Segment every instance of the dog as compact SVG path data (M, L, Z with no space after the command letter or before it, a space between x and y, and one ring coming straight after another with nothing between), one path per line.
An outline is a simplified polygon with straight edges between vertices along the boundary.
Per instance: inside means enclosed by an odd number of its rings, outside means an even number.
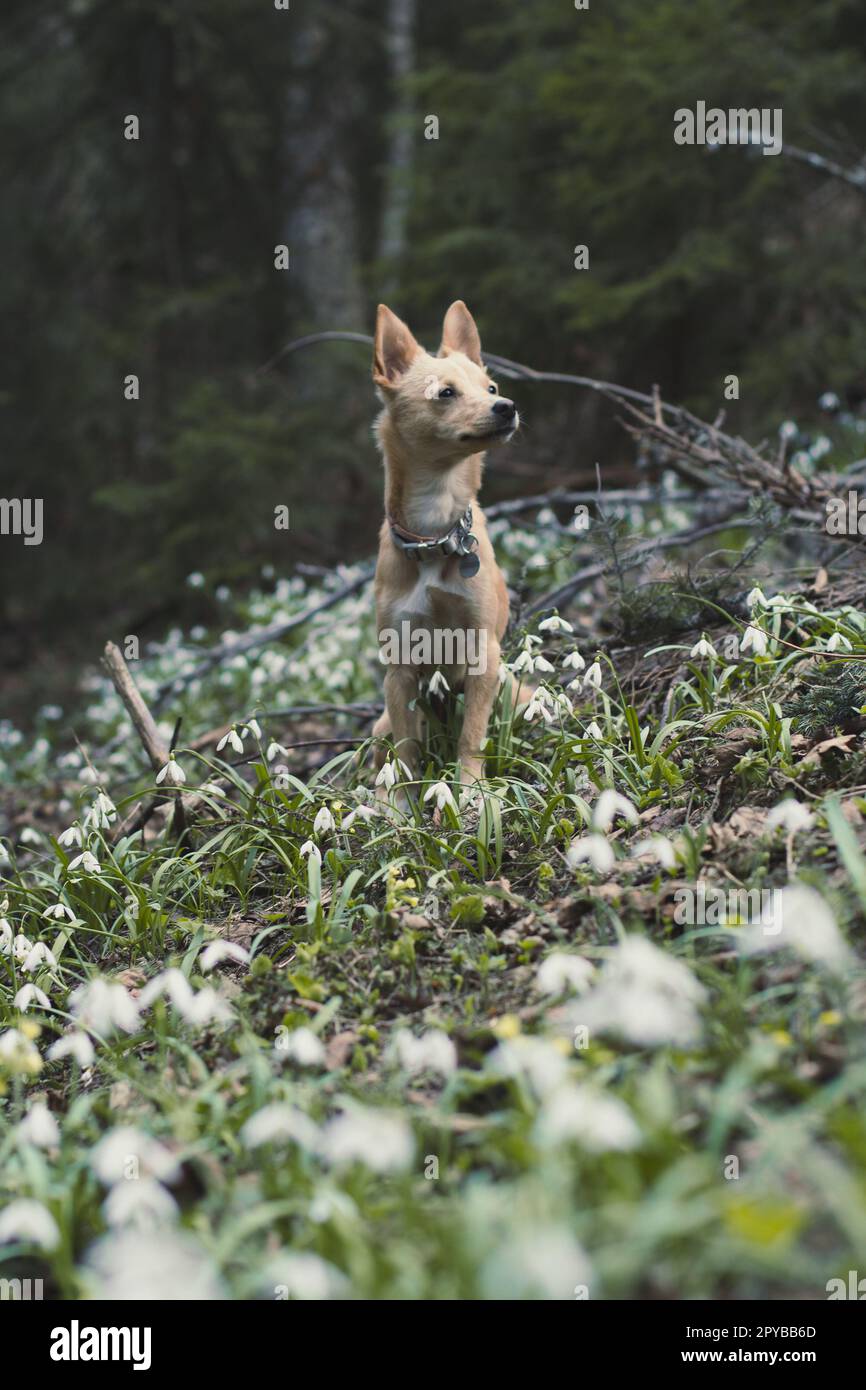
M478 328L465 303L458 299L445 314L440 348L435 356L422 349L405 323L383 304L378 307L371 374L383 407L374 431L385 466L385 507L375 577L375 595L381 659L387 666L384 682L385 710L372 731L378 739L390 738L412 777L417 771L424 725L416 704L421 680L438 671L451 690L464 692L464 715L457 749L460 782L468 786L484 777L483 746L500 679L500 646L510 614L506 582L495 558L482 511L477 502L486 450L509 443L521 424L515 403L503 395L484 367ZM397 660L392 656L395 632L412 640L401 643ZM470 644L483 655L478 661L467 660ZM387 755L380 743L376 757L379 768ZM448 633L456 659L449 659ZM392 648L386 655L386 635Z

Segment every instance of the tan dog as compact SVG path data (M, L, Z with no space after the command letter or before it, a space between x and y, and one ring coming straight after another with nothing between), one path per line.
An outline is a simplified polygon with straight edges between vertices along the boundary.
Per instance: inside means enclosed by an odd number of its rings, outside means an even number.
M503 397L483 366L478 330L466 305L458 299L446 313L438 356L423 351L406 325L383 304L378 308L372 374L384 407L375 425L385 467L385 508L375 580L380 652L387 665L384 686L386 709L374 727L375 736L391 736L399 757L414 775L423 731L420 714L412 705L418 696L420 680L439 669L452 690L464 689L465 707L458 754L462 782L474 782L485 774L482 748L499 682L500 644L509 615L508 595L477 500L486 448L509 441L520 424L514 403ZM399 654L394 658L394 634L400 634Z

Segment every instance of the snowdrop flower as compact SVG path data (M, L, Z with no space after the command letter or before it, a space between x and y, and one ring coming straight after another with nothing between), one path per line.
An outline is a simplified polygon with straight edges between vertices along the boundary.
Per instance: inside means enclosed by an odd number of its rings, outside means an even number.
M596 721L592 721L585 729L585 736L591 738L596 741L604 740L604 733Z
M563 669L572 669L579 672L585 669L585 660L576 648L564 658L562 662Z
M822 895L809 885L795 881L772 894L772 900L762 913L761 926L737 931L736 940L746 954L754 954L787 947L806 960L824 965L830 970L841 974L851 965L851 953L839 930L834 915Z
M31 1004L35 1003L41 1008L50 1008L50 1000L46 994L34 984L27 984L18 991L14 998L14 1006L23 1013L27 1011Z
M538 631L543 632L562 633L560 632L572 633L574 629L571 623L557 615L553 615L541 621L538 625Z
M250 953L235 942L220 939L211 942L201 951L199 958L199 966L204 973L208 972L217 964L224 960L229 959L242 963L250 961Z
M535 981L536 989L542 993L557 996L566 992L573 993L582 993L588 986L595 973L595 968L591 962L580 956L558 952L554 952L547 956L539 967Z
M588 1257L569 1231L557 1226L539 1226L536 1222L524 1233L510 1236L491 1253L482 1266L480 1276L484 1297L492 1301L522 1302L531 1299L547 1301L573 1299L576 1286L589 1286L592 1271Z
M700 639L691 650L690 655L691 658L700 658L715 659L717 654L713 645L703 634Z
M428 687L429 694L434 697L444 695L450 691L449 683L441 671L437 670L433 674L430 679Z
M539 655L534 658L534 671L546 674L555 672L555 666L543 656Z
M0 954L9 955L13 952L13 938L11 926L5 918L0 918Z
M37 942L32 947L21 966L25 973L31 973L37 969L43 964L54 971L57 965L56 959L50 949L43 942Z
M827 391L820 396L818 402L819 408L825 411L830 412L837 411L840 405L840 400L837 394L831 391Z
M447 806L456 811L457 805L448 784L442 780L432 784L425 792L423 796L424 803L435 798L436 809L441 812Z
M31 1106L14 1131L18 1141L40 1148L48 1149L58 1146L60 1139L60 1132L55 1118L42 1100L37 1100Z
M356 807L347 815L341 820L341 829L347 831L351 829L357 819L366 823L376 818L379 813L375 808L365 804L361 804Z
M268 1264L262 1287L271 1290L279 1290L280 1294L301 1301L325 1301L339 1297L348 1289L348 1281L343 1273L333 1265L312 1252L292 1252L276 1256Z
M397 1172L406 1170L414 1159L415 1144L411 1127L402 1115L382 1109L354 1106L328 1121L324 1134L325 1155L333 1166L343 1167L358 1162L377 1173Z
M383 764L375 780L375 786L384 786L387 791L395 786L401 776L411 780L411 771L403 761L397 758L389 757Z
M82 833L80 827L76 824L63 831L58 837L58 842L63 848L74 847L81 847L83 843Z
M70 997L70 1011L81 1029L101 1035L108 1035L116 1029L131 1033L136 1030L139 1020L139 1005L121 984L108 982L99 978L95 978L75 989Z
M91 1065L95 1057L95 1051L91 1042L86 1033L77 1031L70 1031L59 1038L48 1050L47 1055L50 1060L61 1060L71 1055L82 1069Z
M400 1068L411 1075L424 1072L435 1072L445 1077L454 1072L457 1066L457 1053L453 1043L444 1031L431 1029L418 1038L408 1030L400 1029L394 1035L389 1050L389 1059Z
M264 1144L285 1141L296 1143L311 1152L317 1151L320 1145L320 1133L314 1122L301 1110L284 1103L275 1102L267 1105L258 1111L245 1122L240 1131L241 1141L249 1148L256 1148Z
M746 629L740 647L741 653L752 649L756 657L764 655L767 651L768 643L767 636L763 630L750 625Z
M295 1062L301 1066L316 1067L324 1065L326 1060L326 1050L320 1039L310 1028L298 1027L282 1035L277 1046L281 1056Z
M838 631L832 634L827 643L826 651L833 652L839 649L846 651L852 651L852 645L848 638Z
M767 607L767 600L763 592L760 587L756 586L747 594L746 602L750 609L760 606Z
M572 704L565 693L561 690L557 689L552 696L552 701L554 708L564 715L573 715L574 712Z
M92 1171L104 1185L110 1186L123 1181L140 1180L140 1176L151 1177L163 1182L174 1182L180 1177L181 1168L173 1153L162 1143L134 1126L119 1126L103 1136L90 1150L88 1162Z
M176 762L174 754L171 753L167 764L157 773L155 780L157 784L167 783L167 785L178 786L183 785L186 781L186 775L181 766Z
M601 688L602 680L602 668L597 658L586 671L583 681L583 685L585 689L592 688L597 690Z
M35 845L41 844L42 838L41 834L34 828L27 827L20 832L19 841L22 845L30 844Z
M11 1072L23 1075L37 1075L42 1067L42 1058L34 1043L21 1030L12 1028L0 1034L0 1068L4 1067Z
M99 874L101 871L101 867L96 857L89 851L83 851L80 855L76 856L68 865L68 870L71 874L80 868L87 874Z
M335 824L333 816L331 812L327 806L322 805L315 817L313 825L313 833L317 835L329 833L335 829Z
M242 753L244 749L242 738L237 729L237 725L232 727L217 744L216 752L221 752L227 745L237 753Z
M549 709L547 700L541 698L541 691L536 691L530 700L523 714L523 719L527 722L532 723L540 717L547 724L553 723L553 712Z
M779 435L784 440L790 440L797 436L798 432L798 427L794 421L786 420L779 425Z
M59 920L65 917L71 922L76 922L75 914L69 906L62 902L58 902L45 909L41 914L44 919L55 920Z
M615 863L614 851L602 834L591 834L574 839L566 853L566 861L572 869L583 863L588 861L597 873L604 874L609 873Z
M322 857L319 847L311 840L307 840L300 846L299 853L303 858L307 858L311 856L321 865Z
M288 758L290 750L277 742L273 740L269 744L266 753L266 761L272 761L277 757Z
M589 1152L628 1151L638 1146L641 1140L641 1132L628 1107L617 1098L599 1093L588 1085L567 1085L559 1088L546 1098L535 1128L536 1139L544 1146L555 1145L564 1141L576 1141Z
M14 939L13 946L13 953L16 960L21 964L26 959L32 949L33 944L23 933L19 933Z
M632 824L637 824L639 819L637 811L634 805L631 801L614 790L608 788L601 792L593 810L592 824L594 828L602 832L609 831L615 819L620 816Z
M769 811L766 821L766 829L771 832L781 826L787 834L792 835L809 828L814 824L814 818L808 808L794 798L787 798Z
M116 807L109 797L100 791L95 801L85 817L85 825L100 829L108 828L117 815Z
M20 1198L11 1202L0 1214L0 1245L13 1240L37 1246L48 1251L56 1249L60 1242L60 1232L54 1217L46 1207L38 1201L27 1198Z
M565 1055L555 1043L546 1038L523 1034L519 1034L515 1037L502 1041L485 1060L485 1070L523 1081L538 1098L550 1093L563 1083L568 1073L568 1063Z
M673 847L668 839L661 835L652 835L633 846L631 852L635 858L653 858L665 869L674 868L676 861L676 857Z
M251 733L256 740L261 741L262 737L262 731L260 726L256 719L254 718L246 722L245 731Z
M706 1000L706 992L687 966L643 937L629 934L611 953L601 970L598 986L571 1008L569 1022L600 1032L612 1032L639 1046L677 1045L686 1046L699 1039L701 1026L697 1008Z
M177 1219L178 1209L176 1201L161 1183L150 1177L144 1177L134 1181L118 1181L111 1189L102 1208L107 1224L115 1228L132 1228L140 1230L150 1230L170 1224Z
M187 1234L162 1227L149 1233L126 1228L103 1237L88 1250L83 1270L90 1298L127 1302L150 1301L220 1301L228 1295L207 1252L199 1242Z

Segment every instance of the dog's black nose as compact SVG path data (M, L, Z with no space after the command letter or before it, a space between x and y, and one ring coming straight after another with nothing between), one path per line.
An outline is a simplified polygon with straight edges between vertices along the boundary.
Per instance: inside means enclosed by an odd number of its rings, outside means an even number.
M493 413L505 420L512 420L517 413L515 404L510 399L499 399L492 406Z

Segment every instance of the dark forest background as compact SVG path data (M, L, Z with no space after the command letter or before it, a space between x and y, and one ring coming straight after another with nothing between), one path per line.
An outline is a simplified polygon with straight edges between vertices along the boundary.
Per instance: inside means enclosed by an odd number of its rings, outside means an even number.
M208 618L208 598L183 583L191 570L236 587L255 580L268 563L283 575L300 562L328 565L372 552L380 511L381 473L369 430L374 411L366 348L340 342L273 360L291 338L326 328L369 332L376 303L386 299L431 347L449 301L465 297L491 350L536 366L650 387L713 417L728 373L739 374L742 399L729 405L729 428L758 440L786 417L815 418L819 393L832 389L854 406L866 395L866 197L854 178L811 166L796 151L814 150L851 172L866 151L866 13L861 0L596 0L579 13L569 1L292 0L287 12L264 0L4 0L0 68L4 194L0 206L2 495L44 498L46 539L38 548L0 537L0 655L5 713L21 718L112 636L161 634L171 622ZM628 439L593 393L539 386L516 391L529 428L489 475L487 498L538 491L561 481L621 476L631 457ZM782 107L787 151L775 159L741 148L679 148L673 142L673 112L704 99L709 105ZM274 506L291 507L291 532L274 530ZM590 270L574 270L574 246L590 246ZM274 269L274 246L290 247L291 269ZM124 399L124 377L140 376L140 400ZM124 139L126 115L140 117L140 139ZM439 118L439 140L424 139L427 116Z

